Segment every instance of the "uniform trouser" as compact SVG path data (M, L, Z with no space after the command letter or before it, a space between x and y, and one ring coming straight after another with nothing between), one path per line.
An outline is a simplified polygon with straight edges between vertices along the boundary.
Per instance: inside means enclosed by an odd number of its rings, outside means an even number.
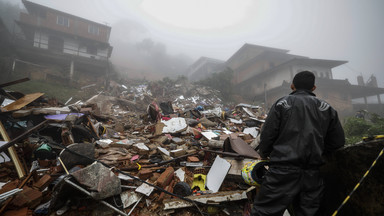
M252 210L252 215L259 216L281 216L288 207L292 207L290 212L292 216L305 216L318 215L318 211L320 206L321 200L323 196L324 186L323 180L320 174L319 170L306 170L298 168L286 167L270 167L264 179L256 196Z

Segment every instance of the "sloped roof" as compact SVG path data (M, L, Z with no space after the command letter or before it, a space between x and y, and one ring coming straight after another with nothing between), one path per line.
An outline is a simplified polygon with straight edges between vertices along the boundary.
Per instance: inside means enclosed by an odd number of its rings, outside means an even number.
M87 22L91 22L91 23L103 26L107 28L111 29L111 27L107 25L103 24L87 19L71 14L58 10L42 5L26 0L22 0L23 3L25 7L29 13L37 8L54 11L57 13L59 13L70 17L74 17L78 19L83 20Z
M217 59L206 57L202 56L191 65L192 66L196 65L202 61L204 61L205 59L205 61L214 63L218 64L225 63L225 61Z
M242 47L231 56L227 61L228 62L229 62L235 58L240 54L243 52L248 49L252 49L256 50L257 49L265 51L270 51L282 53L286 53L290 51L288 50L275 48L262 46L246 43L242 46Z

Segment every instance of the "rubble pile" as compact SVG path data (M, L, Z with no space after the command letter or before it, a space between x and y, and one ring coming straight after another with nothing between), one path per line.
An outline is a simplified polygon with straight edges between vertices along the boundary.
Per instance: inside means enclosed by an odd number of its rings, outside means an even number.
M260 129L266 116L264 108L248 104L238 104L230 108L224 106L215 91L190 85L168 86L156 90L153 84L127 85L115 84L111 91L98 92L87 100L65 105L61 105L56 100L44 98L44 93L23 94L18 92L8 92L1 88L18 83L27 81L27 78L0 85L0 211L0 215L207 215L249 215L253 198L262 179L258 174L249 178L249 171L255 161L264 166L257 152ZM384 147L381 140L354 146L350 146L338 152L323 169L326 183L325 200L322 211L331 214L369 165L364 165L376 157L377 149ZM351 198L351 203L359 203L359 208L346 206L343 211L348 215L352 212L358 212L363 215L381 215L383 210L382 206L369 203L361 203L359 197L372 197L379 200L382 189L381 172L375 172L373 177L367 177L366 190L360 190L357 198ZM381 169L383 162L378 160L377 169ZM367 160L361 164L362 151ZM355 164L350 167L352 160Z
M146 82L135 82L127 80L122 82L126 84L119 84L112 81L112 89L110 94L113 96L132 101L137 102L136 109L141 107L141 109L154 100L161 102L162 101L172 101L174 106L181 109L192 109L199 105L210 106L208 107L223 106L219 91L208 87L189 83L186 81L175 81L168 79L170 80Z
M181 109L190 109L200 105L208 106L212 107L217 106L223 106L222 101L220 98L220 92L214 89L209 88L205 86L201 86L195 85L189 83L181 82L176 82L168 81L168 83L161 85L157 82L150 83L149 88L154 93L154 97L161 101L166 101L173 100L173 104L177 107Z
M266 116L261 107L244 104L239 104L232 109L224 108L216 92L205 88L194 88L195 95L184 93L181 87L163 88L165 93L160 94L153 85L126 86L122 85L112 89L115 93L98 93L87 100L61 106L54 102L44 99L43 93L26 94L1 91L1 137L0 181L2 186L0 190L1 214L6 215L155 215L199 215L203 214L234 215L250 211L251 194L255 192L255 187L245 184L241 176L241 170L246 163L260 158L256 151L259 129Z

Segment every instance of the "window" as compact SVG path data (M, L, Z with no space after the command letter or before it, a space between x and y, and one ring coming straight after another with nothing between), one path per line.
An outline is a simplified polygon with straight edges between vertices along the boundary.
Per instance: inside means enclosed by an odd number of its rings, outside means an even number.
M57 16L57 24L69 27L69 19L65 17L61 16Z
M88 33L96 35L99 35L99 28L97 26L93 25L89 25L88 28Z

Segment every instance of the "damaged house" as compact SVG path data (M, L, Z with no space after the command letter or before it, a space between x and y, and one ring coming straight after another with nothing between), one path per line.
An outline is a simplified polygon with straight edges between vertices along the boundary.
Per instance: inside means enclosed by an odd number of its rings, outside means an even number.
M289 54L288 50L272 48L249 44L245 44L233 55L228 59L226 63L234 72L234 78L233 83L239 93L255 101L264 101L267 108L279 98L290 93L290 84L295 74L301 71L306 70L313 72L317 77L316 82L317 88L315 93L318 97L327 101L340 112L341 117L354 114L359 108L353 106L352 99L378 95L384 93L384 89L377 87L352 85L348 80L333 79L332 69L343 64L347 63L347 61L318 59L314 59L306 57Z
M187 76L189 80L193 81L197 81L202 79L214 73L216 73L222 71L225 67L225 61L220 60L207 57L200 57L199 59L187 68Z
M379 94L384 94L384 88L378 88L377 83L372 85L372 82L366 85L361 82L357 85L352 85L347 79L343 80L333 78L332 69L348 62L347 61L319 59L313 59L308 57L289 54L289 50L261 46L250 44L244 44L241 48L230 57L224 64L234 71L234 76L232 81L238 95L242 95L250 101L264 102L266 107L270 106L279 98L290 93L290 84L295 74L301 71L306 70L313 72L317 77L316 82L317 88L315 93L318 97L327 101L340 112L341 117L352 115L357 111L362 109L366 109L371 107L368 103L367 97L373 96L378 98L379 103L374 111L380 110L382 106ZM199 79L203 78L202 74L206 77L208 73L203 73L209 65L208 61L204 61L201 58L190 67L194 69L196 75L192 75L194 80L200 71ZM353 99L364 98L364 104L359 104L353 103ZM210 67L210 74L216 72L221 72L223 67L214 69ZM187 77L192 77L189 73Z
M111 27L41 5L26 0L22 0L27 12L20 12L20 18L16 23L20 27L21 31L15 35L14 40L16 51L13 61L13 73L23 73L22 70L15 70L19 67L25 67L26 65L41 66L38 70L21 75L26 75L33 79L39 79L64 83L71 83L83 80L94 82L99 78L107 76L109 69L109 57L111 56L112 48L109 43L109 39L111 31ZM44 69L49 68L49 70Z
M362 94L362 97L354 99L352 101L354 108L354 110L368 110L372 112L383 114L384 109L384 105L381 98L382 95ZM357 92L363 92L371 90L371 91L376 92L378 87L378 85L377 80L375 76L371 75L367 81L365 83L362 75L361 75L357 77L357 81L358 85L356 87L355 85L356 91Z

